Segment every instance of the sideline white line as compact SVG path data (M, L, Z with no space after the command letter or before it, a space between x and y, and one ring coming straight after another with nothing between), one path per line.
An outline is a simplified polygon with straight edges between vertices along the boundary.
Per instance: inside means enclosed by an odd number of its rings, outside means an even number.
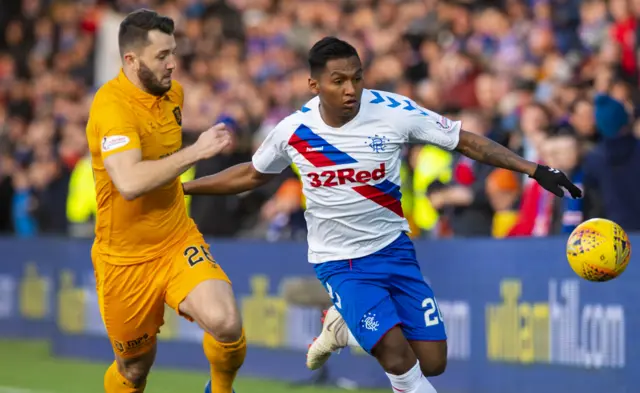
M38 390L22 388L9 386L0 386L0 393L54 393L56 392L42 390Z

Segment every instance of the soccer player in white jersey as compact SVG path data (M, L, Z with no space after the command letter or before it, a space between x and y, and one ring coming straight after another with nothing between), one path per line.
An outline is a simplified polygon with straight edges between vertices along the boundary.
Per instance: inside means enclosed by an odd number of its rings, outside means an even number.
M426 377L438 375L445 371L447 356L446 333L433 291L423 279L412 243L406 234L409 229L400 204L400 156L403 145L409 142L432 144L447 150L455 150L477 161L527 174L560 198L564 195L563 186L576 199L582 192L560 171L528 161L493 141L461 129L461 124L421 107L409 98L392 93L364 89L362 64L356 51L350 44L333 37L326 37L315 44L309 53L310 76L309 87L315 96L298 111L281 121L266 138L250 162L240 164L216 174L184 183L185 194L235 194L259 187L293 163L299 168L306 202L306 218L308 229L308 259L335 304L326 315L322 332L307 353L307 366L312 369L320 367L333 352L348 345L360 346L377 359L389 377L394 391L408 393L432 393L436 391Z

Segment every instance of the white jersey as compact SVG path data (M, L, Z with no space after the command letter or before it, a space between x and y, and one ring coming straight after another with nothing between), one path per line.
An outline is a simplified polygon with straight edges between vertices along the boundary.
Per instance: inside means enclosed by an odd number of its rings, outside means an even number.
M448 150L454 149L458 143L461 123L452 121L419 106L412 100L398 94L364 89L359 112L351 121L339 128L330 127L322 120L319 109L319 97L313 98L298 111L281 121L269 134L254 155L252 161L256 171L268 174L280 173L293 162L298 168L306 201L305 215L308 231L308 261L314 263L358 258L375 253L390 244L404 231L410 231L401 206L400 179L401 153L403 145L408 142L432 144Z

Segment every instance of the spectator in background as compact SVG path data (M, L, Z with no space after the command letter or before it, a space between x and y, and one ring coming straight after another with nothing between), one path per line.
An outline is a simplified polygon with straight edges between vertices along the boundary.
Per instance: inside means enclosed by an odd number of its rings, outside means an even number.
M611 27L610 34L613 44L619 48L620 54L620 66L622 75L628 80L637 84L638 69L637 58L637 50L635 38L635 32L637 28L637 15L634 15L630 4L630 0L609 0L609 11L613 19L613 23Z
M90 31L85 7L69 2L55 2L49 6L48 2L25 0L17 3L18 7L1 8L11 12L0 36L0 102L6 114L6 122L0 122L0 137L3 147L8 147L11 157L4 162L12 162L11 181L12 197L10 205L13 228L19 235L50 234L63 234L67 233L66 200L70 171L87 150L84 134L84 122L86 118L86 86L93 82L91 77L93 40Z
M501 99L505 94L508 89L506 82L495 75L490 73L482 73L476 79L475 88L474 93L478 102L477 108L489 122L492 133L492 139L504 144L508 141L508 136L505 130L513 128L503 124L504 118L500 115L499 106ZM513 121L517 121L517 118L514 114Z
M515 134L510 142L512 147L522 153L523 157L535 162L540 160L540 149L541 145L547 136L551 125L551 116L549 110L544 106L538 103L531 103L523 107L520 118L519 129L519 133Z
M493 218L492 229L492 235L497 238L502 238L506 236L517 222L518 218L518 212L515 206L520 194L520 183L517 175L514 173L505 169L497 168L492 171L487 178L486 185L486 191L487 197L495 213Z
M14 188L12 184L14 173L14 164L10 155L0 150L0 233L9 233L13 231L14 226L12 220L12 211Z
M609 22L607 16L607 5L604 0L582 0L579 7L580 19L580 23L577 30L582 46L587 52L594 53L598 51L607 39Z
M452 179L451 183L443 185L431 190L428 195L434 208L442 212L449 222L455 237L491 236L494 211L488 199L485 188L487 176L491 173L493 168L476 162L467 157L458 154L453 164ZM466 130L487 137L491 132L489 120L484 117L481 112L468 110L463 112L459 118L463 123Z
M508 236L546 236L550 233L553 210L553 195L549 195L533 180L526 175L522 178L522 191L517 222L508 232ZM542 148L548 137L548 115L545 109L538 105L532 105L524 109L522 127L523 134L528 142L523 147L530 160L547 165L547 159L544 155L546 151Z
M567 174L570 180L580 188L584 190L584 172L581 163L582 161L583 149L579 141L578 136L570 134L560 134L551 136L545 140L542 146L543 153L542 154L546 159L546 164L552 167L560 170ZM566 198L553 200L551 221L549 230L549 234L555 235L560 234L568 235L584 220L598 216L598 212L594 210L592 195L586 195L581 199L574 199Z
M306 223L304 218L302 188L300 181L297 177L288 177L281 185L275 195L268 200L262 207L261 212L261 217L268 226L267 231L267 240L274 241L288 239L304 240L306 233Z
M243 226L243 202L243 197L236 195L221 195L219 196L193 196L191 204L191 213L200 230L206 235L224 237L231 237L238 233ZM238 135L238 124L232 117L224 115L215 122L224 122L232 134L232 143L220 154L207 160L197 163L195 177L197 178L210 175L219 172L232 166L249 160L250 156L237 151Z
M574 135L578 137L580 142L589 147L591 147L599 141L600 136L596 131L593 104L591 100L584 98L579 98L572 103L569 109L569 115L566 123L562 124L558 133L569 135Z
M36 201L32 194L29 184L29 179L25 170L16 170L12 175L14 193L11 203L12 207L12 212L13 226L15 234L20 237L30 237L36 235L38 230L38 226L35 219Z
M638 178L640 163L640 141L633 136L629 113L622 103L605 94L600 94L595 99L595 112L596 124L603 140L585 159L584 168L585 195L590 193L598 205L594 210L597 216L609 218L619 224L627 231L640 231L640 185Z
M51 145L46 145L35 149L34 159L28 170L28 177L32 194L35 200L34 216L38 223L38 232L44 234L67 234L67 222L66 211L63 207L65 206L68 191L69 173L63 166Z
M636 139L640 136L638 75L640 1L632 0L383 1L207 0L172 1L146 0L143 5L176 18L179 65L174 75L186 90L183 118L184 144L188 144L194 133L224 116L233 119L236 141L234 150L219 160L197 168L199 175L211 173L250 156L275 124L308 100L306 53L312 43L325 35L337 35L355 44L365 64L367 88L391 90L414 98L421 105L444 114L477 109L489 123L490 137L535 160L545 139L559 126L559 134L575 136L598 151L613 149L594 125L593 92L606 91L633 113ZM19 213L40 232L61 233L66 230L63 221L68 177L86 151L83 129L94 89L118 73L120 60L114 37L123 15L141 6L138 0L82 1L0 0L0 156L6 157L0 165L0 230L13 228L14 215L10 210L15 186L28 203L17 203ZM206 233L219 236L265 236L273 218L262 205L275 197L279 184L274 183L254 192L227 200L195 197L192 214ZM429 172L440 153L420 146L410 157L427 157L404 180L414 189L408 218L433 236L449 233L415 185L430 184L436 177L446 183L452 170L449 156L442 155L435 177ZM497 210L508 223L521 213L518 207L531 197L528 179L497 170L485 181L488 211ZM614 167L619 171L640 171L632 159ZM463 203L453 209L463 216L480 200L475 200L465 208ZM556 215L550 213L549 233L556 233ZM599 214L607 218L609 210L603 208ZM294 179L292 172L282 178Z

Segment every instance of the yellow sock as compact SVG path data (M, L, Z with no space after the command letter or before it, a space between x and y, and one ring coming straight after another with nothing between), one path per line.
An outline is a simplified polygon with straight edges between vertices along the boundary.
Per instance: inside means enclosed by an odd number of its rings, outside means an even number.
M246 354L246 341L243 330L241 338L237 341L233 343L223 343L219 342L209 334L205 333L203 342L204 352L211 365L211 393L232 393L232 386L237 373L244 361Z
M140 393L144 392L146 381L141 385L143 386L136 387L135 384L125 378L119 371L116 362L113 362L106 372L104 379L104 387L106 393Z

